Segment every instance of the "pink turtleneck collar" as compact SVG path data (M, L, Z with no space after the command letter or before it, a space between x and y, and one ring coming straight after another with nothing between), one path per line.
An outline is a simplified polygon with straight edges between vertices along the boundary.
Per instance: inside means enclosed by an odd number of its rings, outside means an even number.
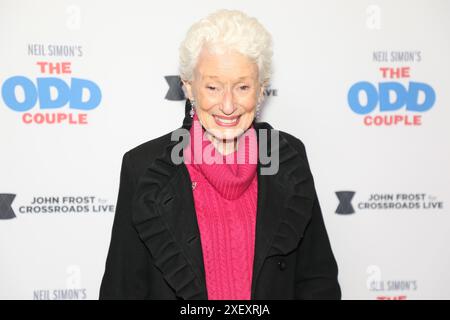
M238 198L249 186L256 174L258 149L257 146L256 132L253 125L243 134L238 137L238 150L227 155L223 155L217 150L209 139L204 137L205 130L198 119L195 113L190 131L190 141L183 151L185 163L194 166L208 181L222 197L232 200ZM200 149L200 142L202 142Z

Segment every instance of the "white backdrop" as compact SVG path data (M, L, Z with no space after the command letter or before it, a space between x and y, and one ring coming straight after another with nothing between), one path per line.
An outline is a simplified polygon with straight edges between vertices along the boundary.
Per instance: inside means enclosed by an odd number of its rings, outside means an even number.
M450 259L448 245L450 238L450 151L448 139L450 135L450 0L345 1L162 1L0 0L0 153L0 299L97 299L109 242L118 188L121 158L124 152L137 145L178 128L184 116L184 101L166 97L170 87L165 77L178 75L178 47L190 25L219 8L239 9L259 19L274 36L274 75L261 118L276 128L293 134L305 142L325 221L339 267L339 277L344 299L450 299ZM370 92L348 96L351 86L363 81ZM41 122L46 114L59 114L60 123ZM397 118L398 124L377 123L386 116ZM354 99L367 114L358 114L351 107ZM394 82L395 91L384 91L383 83ZM53 109L45 109L44 100L55 100ZM49 92L46 80L53 85ZM371 112L365 104L375 106Z

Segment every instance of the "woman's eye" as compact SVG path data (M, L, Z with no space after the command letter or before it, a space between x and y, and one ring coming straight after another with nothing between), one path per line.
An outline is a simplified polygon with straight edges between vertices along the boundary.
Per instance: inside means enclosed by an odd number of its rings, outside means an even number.
M216 87L211 86L207 86L207 89L213 91L217 89Z
M243 90L248 90L250 87L247 85L243 85L245 86L241 86L240 89Z

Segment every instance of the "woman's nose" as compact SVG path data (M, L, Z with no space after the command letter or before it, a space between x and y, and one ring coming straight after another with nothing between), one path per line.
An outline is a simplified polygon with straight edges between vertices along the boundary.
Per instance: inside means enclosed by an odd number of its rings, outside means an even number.
M221 111L225 114L227 115L231 115L235 110L236 109L233 102L233 94L230 89L228 89L224 92Z

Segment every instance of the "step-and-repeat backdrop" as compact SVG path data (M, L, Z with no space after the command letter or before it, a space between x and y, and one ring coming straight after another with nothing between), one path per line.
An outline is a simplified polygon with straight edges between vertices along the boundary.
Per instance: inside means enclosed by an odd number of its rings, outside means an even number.
M306 146L326 224L339 267L339 277L344 299L450 299L450 104L450 1L445 0L247 1L162 1L0 0L0 299L97 299L109 243L117 196L122 155L132 147L178 128L184 116L184 96L178 84L178 47L192 23L220 8L239 9L259 19L274 36L274 76L265 94L267 99L262 112L262 120L301 139Z

